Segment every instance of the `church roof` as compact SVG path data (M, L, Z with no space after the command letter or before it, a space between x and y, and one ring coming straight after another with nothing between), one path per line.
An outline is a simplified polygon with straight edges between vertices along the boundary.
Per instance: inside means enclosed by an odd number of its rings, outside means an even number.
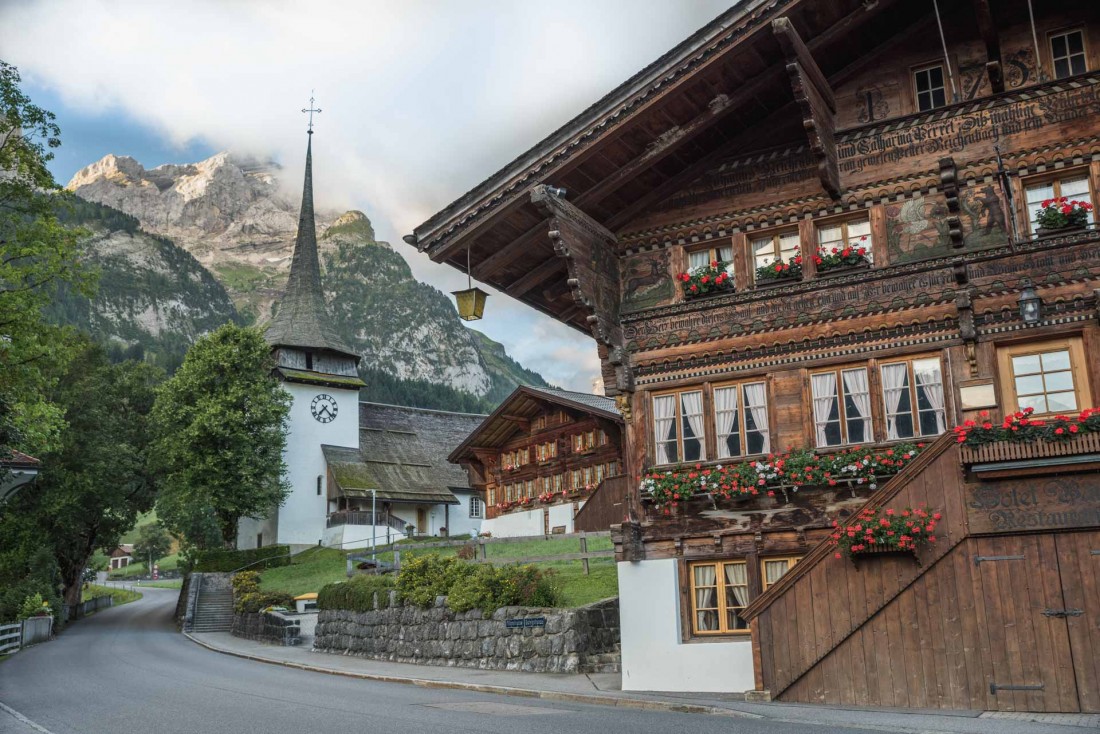
M354 358L358 362L359 356L334 329L324 300L319 261L313 200L311 134L307 148L303 194L296 240L290 273L284 293L278 304L275 314L268 326L265 335L268 342L273 345L334 352Z
M457 504L453 491L471 491L466 472L460 467L448 463L446 457L486 416L361 402L359 448L322 446L327 463L340 492L349 497L370 497L373 489L378 499L394 502L436 504Z

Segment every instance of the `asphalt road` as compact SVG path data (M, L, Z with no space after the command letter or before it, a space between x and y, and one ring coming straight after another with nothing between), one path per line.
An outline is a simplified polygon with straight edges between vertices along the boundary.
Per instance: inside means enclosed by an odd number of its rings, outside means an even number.
M253 662L205 650L176 632L171 617L177 591L144 587L145 599L99 613L72 625L57 640L25 650L0 663L0 702L42 728L37 729L0 708L0 732L71 734L197 734L208 732L251 734L477 732L509 734L562 734L566 732L597 732L601 734L667 734L671 731L760 734L817 734L866 730L726 717L670 713L591 706L364 681Z

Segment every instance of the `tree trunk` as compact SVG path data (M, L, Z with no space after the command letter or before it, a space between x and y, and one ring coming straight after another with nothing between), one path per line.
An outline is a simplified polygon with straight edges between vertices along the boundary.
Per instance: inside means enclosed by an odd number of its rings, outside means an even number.
M223 546L228 549L236 549L238 530L238 518L235 516L219 515L219 523L221 527Z

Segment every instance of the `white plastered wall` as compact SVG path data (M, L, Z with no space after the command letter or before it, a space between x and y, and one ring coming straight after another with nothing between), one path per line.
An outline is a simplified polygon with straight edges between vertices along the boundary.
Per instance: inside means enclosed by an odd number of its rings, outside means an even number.
M680 597L676 559L618 563L622 657L622 689L626 691L735 692L751 690L755 687L751 643L748 637L733 640L684 642L681 631Z

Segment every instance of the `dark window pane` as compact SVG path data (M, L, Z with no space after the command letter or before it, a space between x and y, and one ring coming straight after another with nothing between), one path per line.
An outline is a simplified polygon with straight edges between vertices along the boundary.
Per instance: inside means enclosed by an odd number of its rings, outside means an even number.
M1063 57L1067 55L1067 51L1066 36L1054 36L1051 40L1053 56L1056 57Z
M748 629L748 624L736 612L727 610L727 624L729 629L734 630Z
M1083 43L1083 34L1080 32L1075 32L1065 36L1069 52L1073 54L1081 54L1084 52Z
M841 428L839 422L825 424L824 430L826 443L829 446L842 444Z
M758 431L747 431L746 434L747 454L754 454L763 453L764 449L764 435Z
M701 443L699 439L685 437L684 442L684 461L695 461L700 460L702 455L701 450Z
M737 456L741 455L740 440L739 434L735 433L729 435L726 439L726 452L727 456Z
M933 102L933 107L940 107L946 104L945 92L944 88L934 89L932 94Z
M1055 60L1055 74L1056 78L1063 78L1071 75L1069 64L1068 60L1064 58Z
M928 70L929 81L929 85L931 88L942 87L944 86L943 72L942 67L937 66Z
M1072 74L1080 74L1086 72L1086 64L1084 55L1078 55L1071 57Z
M909 438L914 436L914 423L911 413L906 412L896 416L896 423L897 433L899 438Z
M923 411L919 413L920 419L920 427L921 435L935 435L939 433L939 428L935 411Z

